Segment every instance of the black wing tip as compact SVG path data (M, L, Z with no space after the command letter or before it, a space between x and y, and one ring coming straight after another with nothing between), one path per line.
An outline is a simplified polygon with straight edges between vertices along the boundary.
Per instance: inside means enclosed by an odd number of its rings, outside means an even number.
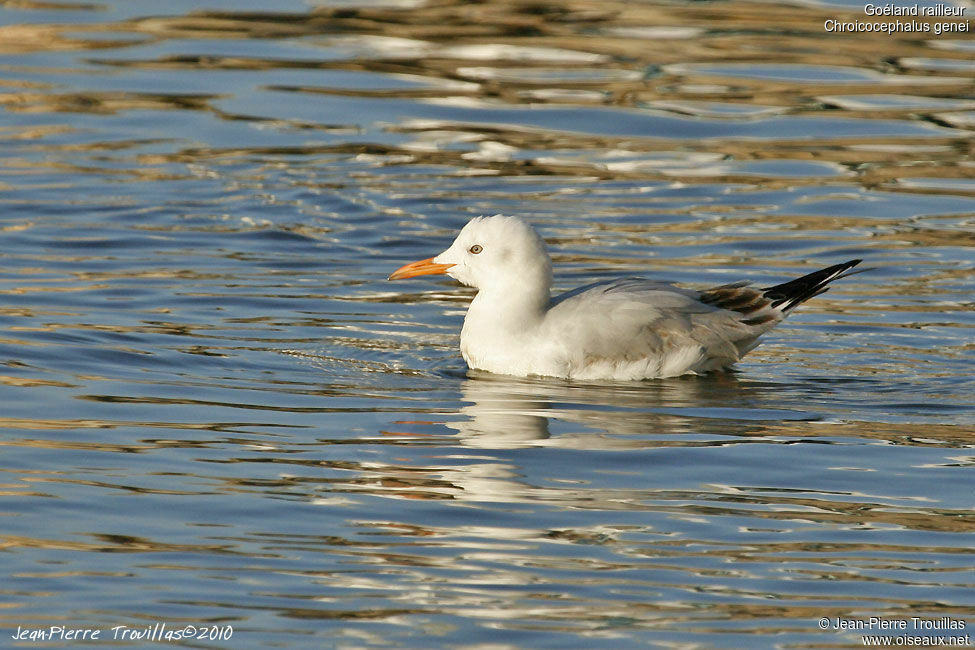
M828 267L787 282L763 289L763 295L772 301L769 306L774 309L788 311L809 299L826 291L830 283L837 279L871 269L864 269L850 273L848 271L861 263L863 259L855 259Z
M853 259L846 262L833 265L820 270L808 275L815 275L818 273L832 272L841 273L862 263L863 259Z

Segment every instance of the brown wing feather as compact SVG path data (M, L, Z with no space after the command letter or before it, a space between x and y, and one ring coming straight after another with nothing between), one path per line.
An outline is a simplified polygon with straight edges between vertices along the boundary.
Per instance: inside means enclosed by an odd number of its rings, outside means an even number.
M747 325L760 325L777 319L775 314L766 309L772 301L764 295L764 292L739 283L716 287L702 292L700 298L701 302L720 308L738 312L747 317L741 321ZM763 310L767 311L763 314L758 314Z
M852 260L845 263L832 266L782 284L762 289L753 289L743 282L715 287L701 292L700 301L705 304L740 313L746 317L740 321L747 325L756 326L783 319L794 308L806 300L827 291L827 285L834 280L858 272L849 270L862 260Z

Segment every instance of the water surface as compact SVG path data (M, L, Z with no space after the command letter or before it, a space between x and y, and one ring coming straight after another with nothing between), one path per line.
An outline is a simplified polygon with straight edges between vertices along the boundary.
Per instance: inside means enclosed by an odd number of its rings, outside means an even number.
M859 647L861 632L820 628L819 621L944 619L975 626L972 572L974 401L975 185L972 181L972 47L967 35L826 34L825 19L865 19L854 3L466 3L210 2L17 2L0 7L0 397L4 646L38 645L12 635L58 627L95 630L216 629L225 637L171 642L194 647ZM583 384L467 373L456 347L469 291L448 279L384 280L396 266L440 252L469 217L501 212L528 217L551 245L560 290L619 274L640 274L700 287L746 279L763 287L856 256L875 270L846 279L793 315L732 373L625 384Z

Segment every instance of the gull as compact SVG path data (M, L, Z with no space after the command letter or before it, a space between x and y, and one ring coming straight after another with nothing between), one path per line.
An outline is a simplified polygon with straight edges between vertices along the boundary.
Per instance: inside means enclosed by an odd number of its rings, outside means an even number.
M496 215L474 218L463 227L450 247L439 255L402 266L388 277L392 280L442 273L478 290L465 316L460 341L461 353L470 369L515 376L543 376L576 380L642 380L726 370L759 344L759 337L772 329L802 303L826 291L832 281L860 271L849 271L862 261L856 258L768 288L756 289L741 281L698 291L678 287L669 283L633 277L601 281L552 297L552 263L541 236L521 217Z

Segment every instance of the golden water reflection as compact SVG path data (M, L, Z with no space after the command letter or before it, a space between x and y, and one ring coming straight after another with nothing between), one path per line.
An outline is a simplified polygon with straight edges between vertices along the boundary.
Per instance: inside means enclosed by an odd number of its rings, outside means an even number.
M973 140L968 119L970 78L904 64L920 59L964 64L966 54L943 47L949 40L918 41L913 35L825 34L823 21L857 12L830 6L732 2L721 6L578 2L568 5L443 2L422 8L315 7L305 13L209 11L65 26L24 24L0 26L0 44L9 53L69 50L110 50L113 56L89 59L93 71L248 71L264 92L330 97L404 99L450 106L508 109L592 105L613 111L664 117L677 129L648 122L649 132L604 138L576 131L501 125L493 121L391 120L384 128L418 135L414 146L391 146L370 137L356 145L418 164L476 165L503 174L558 174L695 181L750 182L757 178L783 187L851 176L861 185L899 190L908 179L969 179ZM78 90L72 93L36 84L0 95L0 104L10 112L111 114L137 110L172 110L211 113L220 119L264 122L270 127L356 131L373 125L332 123L321 119L296 119L274 114L273 100L256 103L272 112L241 114L218 106L228 93L179 92L179 84L164 92ZM356 73L370 79L349 79L350 85L268 83L274 71ZM269 57L195 53L194 43L208 39L268 43ZM185 53L142 58L139 49L168 42L185 42ZM678 116L716 125L715 135L704 139L690 133L695 125L672 120ZM210 147L169 154L172 161L217 153ZM343 146L292 148L304 154L351 151ZM783 48L781 33L769 34L769 24L788 30L789 46ZM940 186L940 191L971 194L969 185ZM841 119L851 121L831 133L821 125ZM765 130L740 129L754 122L769 124ZM98 39L106 33L137 38ZM700 165L701 154L720 162ZM789 171L798 161L815 165ZM793 129L776 120L796 120ZM879 132L859 134L885 123Z

